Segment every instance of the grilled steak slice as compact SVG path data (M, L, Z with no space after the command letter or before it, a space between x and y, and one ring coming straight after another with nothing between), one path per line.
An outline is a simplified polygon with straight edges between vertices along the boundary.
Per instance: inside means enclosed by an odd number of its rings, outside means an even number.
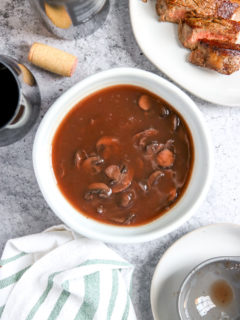
M187 48L193 49L196 48L198 41L203 39L220 41L232 43L240 43L240 22L224 19L210 18L206 18L198 17L190 16L192 17L187 17L180 22L178 30L180 42Z
M197 48L191 52L188 59L192 63L199 66L209 68L217 71L223 74L229 75L236 71L240 70L240 45L236 44L231 44L217 41L205 40L201 40L198 44Z
M239 0L157 0L156 9L161 21L179 22L183 18L184 18L187 12L195 11L196 15L203 16L228 19L233 20L240 21L240 4Z

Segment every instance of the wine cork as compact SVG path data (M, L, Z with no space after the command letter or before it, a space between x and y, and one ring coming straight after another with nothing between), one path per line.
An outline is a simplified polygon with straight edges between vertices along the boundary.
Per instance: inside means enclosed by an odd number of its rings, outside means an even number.
M28 58L31 63L41 68L60 75L70 77L72 76L76 68L77 64L77 57L71 54L67 53L63 51L47 45L39 43L34 43L31 47L29 53Z
M46 14L51 21L55 26L63 29L67 29L72 25L72 21L66 9L63 5L50 5L46 2L44 2L44 5Z

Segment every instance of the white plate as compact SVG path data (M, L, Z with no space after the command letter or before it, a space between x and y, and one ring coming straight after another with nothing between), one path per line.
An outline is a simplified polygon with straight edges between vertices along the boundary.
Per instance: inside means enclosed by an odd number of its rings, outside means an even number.
M214 71L195 66L187 62L187 58L189 51L181 46L178 39L177 30L177 25L165 22L159 22L155 7L156 0L148 0L147 4L141 0L130 0L130 13L133 31L137 41L142 51L148 58L154 64L170 78L184 88L195 95L210 102L230 106L240 106L240 71L229 76L220 74Z
M186 235L173 244L165 253L160 260L157 266L152 280L151 289L151 303L153 315L155 320L172 320L179 319L177 312L177 303L178 291L186 275L197 265L201 262L207 259L220 256L240 256L240 226L232 224L214 224L196 230Z

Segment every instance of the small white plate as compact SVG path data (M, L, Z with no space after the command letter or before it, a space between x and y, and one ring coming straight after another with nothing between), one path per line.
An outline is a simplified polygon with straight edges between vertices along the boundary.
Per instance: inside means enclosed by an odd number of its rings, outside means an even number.
M141 0L129 0L131 21L134 34L137 41L141 49L151 62L175 82L190 92L199 97L213 103L230 106L240 106L240 71L236 72L229 76L220 74L214 71L198 67L193 65L186 60L190 50L183 48L179 42L177 32L177 25L172 23L163 22L159 22L155 7L156 0L148 0L147 4Z
M240 256L240 225L228 224L215 224L200 228L182 237L169 248L162 257L159 262L154 273L151 286L151 303L153 315L155 320L172 320L179 319L177 311L177 301L179 288L187 274L197 265L204 260L215 257L224 256Z

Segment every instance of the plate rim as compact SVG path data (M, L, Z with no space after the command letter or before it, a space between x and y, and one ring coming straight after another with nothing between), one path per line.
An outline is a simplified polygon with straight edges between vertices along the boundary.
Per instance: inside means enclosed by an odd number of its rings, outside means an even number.
M139 47L147 59L161 72L169 78L166 80L171 80L176 85L186 92L187 94L191 94L195 97L212 104L216 107L218 106L231 107L240 107L240 102L239 104L235 103L227 103L221 102L217 100L205 97L203 97L199 94L195 92L191 91L185 86L180 83L171 76L167 71L163 71L156 63L147 53L144 47L139 40L133 21L133 11L134 13L133 6L135 1L137 1L141 2L141 0L129 0L129 11L131 27L134 35L134 37ZM171 22L166 22L169 23Z
M188 232L172 243L163 254L160 258L154 270L154 271L151 282L150 291L150 301L152 313L154 320L158 320L160 318L157 318L156 313L154 310L155 307L153 301L155 295L153 292L154 288L153 288L156 282L156 278L163 259L164 260L169 253L179 242L184 240L190 236L194 233L204 231L204 230L216 227L236 227L240 229L240 224L227 222L219 222L221 223L216 223L205 225Z

